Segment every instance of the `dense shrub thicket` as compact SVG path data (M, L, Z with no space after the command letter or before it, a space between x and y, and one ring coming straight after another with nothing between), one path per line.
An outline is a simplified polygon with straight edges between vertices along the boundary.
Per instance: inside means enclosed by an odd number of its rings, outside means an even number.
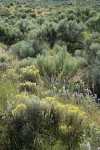
M0 0L0 150L76 150L99 150L100 148L100 92L100 6L99 1L95 0L81 1L42 1L30 0L28 1L24 0L20 1L12 0Z

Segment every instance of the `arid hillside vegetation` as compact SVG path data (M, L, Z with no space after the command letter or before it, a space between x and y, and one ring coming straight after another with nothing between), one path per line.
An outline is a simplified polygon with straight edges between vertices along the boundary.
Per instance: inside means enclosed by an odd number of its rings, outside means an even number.
M0 150L100 150L100 2L95 0L90 0L86 1L82 0L55 1L47 0L43 1L21 0L22 1L14 0L0 0Z

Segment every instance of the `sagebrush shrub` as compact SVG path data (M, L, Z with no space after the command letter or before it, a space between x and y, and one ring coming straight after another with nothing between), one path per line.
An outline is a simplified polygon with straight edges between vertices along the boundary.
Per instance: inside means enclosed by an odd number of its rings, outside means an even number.
M10 65L12 61L12 57L11 59L12 56L9 55L4 52L5 53L0 52L0 70L3 71L8 70L6 69L10 68Z
M60 102L59 103L55 97L47 97L42 99L42 100L38 97L34 95L29 95L26 93L21 93L16 95L16 100L12 105L9 110L9 115L8 113L7 118L4 118L4 122L5 120L7 125L6 130L6 134L4 137L4 141L6 144L5 146L7 150L9 146L10 149L20 149L24 148L33 149L39 150L37 149L44 150L42 149L45 145L46 150L49 146L51 150L52 149L57 146L57 143L61 141L61 145L64 144L61 147L65 148L67 150L71 149L72 150L77 149L80 147L81 139L82 135L85 134L85 129L88 127L87 120L88 119L85 112L80 109L76 106L69 104L65 104L65 105ZM8 138L8 142L7 140L6 138Z
M24 81L28 81L32 82L37 83L37 80L38 82L40 75L39 77L39 72L37 68L34 66L28 66L24 68L21 68L20 71L20 80L24 82Z
M43 49L43 47L41 43L38 39L34 39L36 40L27 41L23 41L11 46L11 50L14 55L16 55L21 58L32 57L36 57L37 54L42 53Z
M32 93L36 93L37 90L36 83L28 82L29 81L22 83L19 84L19 91L22 92L26 91L27 92Z

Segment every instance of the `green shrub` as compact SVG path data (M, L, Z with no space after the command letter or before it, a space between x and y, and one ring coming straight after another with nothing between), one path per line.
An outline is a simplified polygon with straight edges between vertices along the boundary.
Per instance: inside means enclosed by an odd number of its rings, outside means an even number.
M14 55L16 55L21 58L32 57L36 57L37 54L42 53L43 49L43 47L40 41L36 39L32 41L23 41L18 43L11 46L11 50Z
M24 68L22 68L18 71L20 71L20 80L23 82L27 81L37 83L39 79L40 76L39 73L38 69L34 66L28 66Z
M97 15L92 17L88 20L87 20L86 24L88 25L86 26L90 26L88 27L94 31L100 32L100 23L99 25L100 18L100 14L98 13Z
M12 58L10 58L11 56L7 54L4 52L5 53L0 53L0 70L3 71L8 70L6 69L10 68L10 66L12 62Z
M80 51L82 50L76 50L74 54L75 57L81 57L82 52Z
M5 84L8 80L9 81L14 85L18 83L20 75L19 77L19 74L17 74L16 70L12 68L9 69L7 69L5 73L4 71L3 78L4 82L5 80ZM16 88L17 88L17 87L16 86Z
M58 127L59 115L56 110L48 104L47 103L39 102L39 100L37 98L33 97L33 99L29 100L29 98L26 104L21 103L17 105L15 109L12 110L12 116L10 117L10 121L7 129L7 133L9 138L8 144L10 143L10 145L8 145L10 148L11 149L17 149L15 148L21 149L25 148L32 149L34 149L33 148L37 150L42 149L41 144L42 141L44 145L46 140L48 144L52 144L48 141L48 137L49 138L53 139L53 133L55 133ZM54 146L54 141L53 144ZM17 141L17 145L16 143ZM55 135L56 137L56 134ZM52 145L51 146L52 148Z
M26 13L22 13L24 14L21 14L21 18L24 19L27 17Z
M0 32L1 36L0 41L7 44L7 45L11 45L17 42L18 41L23 39L22 31L21 33L20 30L12 25L8 23L4 23L4 22L0 24ZM4 25L1 25L2 24Z
M32 58L28 57L23 59L19 62L17 69L18 70L22 68L24 68L28 66L30 66L35 63L35 60Z
M29 30L27 30L28 24L29 24L27 20L19 19L21 20L18 20L15 25L15 26L19 28L20 32L22 32L22 34L23 34ZM26 15L25 13L24 16L21 17L26 17Z
M96 56L96 52L100 49L100 44L99 46L100 41L99 34L96 32L95 32L91 34L85 39L84 43L85 51L85 57L89 65L93 64Z
M16 86L17 86L15 82L14 83L13 85L12 81L9 80L5 81L2 73L0 71L0 113L3 112L4 114L4 110L8 109L7 108L7 104L9 99L10 99L11 95L12 94L16 93L16 88L17 90Z
M99 147L100 147L100 130L97 125L93 124L91 124L90 133L90 137L89 141L91 145L92 148L95 149Z
M79 23L79 25L76 21L76 20L71 21L73 20L69 21L68 21L67 17L66 19L61 20L58 25L57 32L60 33L62 38L67 42L73 42L77 41L77 40L80 35L83 30L84 32L85 26L82 24L84 23Z
M30 15L32 18L36 18L36 14L35 13L31 13Z
M88 83L90 89L91 87L92 92L97 94L99 98L100 94L99 93L100 84L99 75L100 77L99 68L100 63L99 59L100 43L99 34L97 33L93 33L95 34L92 34L88 37L87 38L85 41L85 57L87 61L88 65L90 69L88 71L88 75L87 79L88 77Z
M76 107L72 105L64 105L56 101L55 98L51 97L47 97L42 100L41 100L37 97L35 95L31 95L31 96L26 95L22 101L23 94L19 94L21 95L17 95L17 100L14 105L13 105L11 110L9 110L10 115L10 117L8 113L7 119L5 119L7 125L6 130L6 135L4 139L6 149L10 148L11 149L26 149L24 148L30 149L41 150L45 147L46 150L50 147L50 150L57 148L58 145L62 148L69 150L79 149L80 147L81 138L85 131L86 127L85 123L86 119L86 114L77 107ZM6 141L6 136L8 137L8 141ZM57 143L61 143L60 145Z
M22 83L20 83L18 87L19 87L19 91L22 92L26 92L24 91L31 93L36 93L37 90L36 83L28 82L29 81Z
M41 35L42 39L45 39L43 40L48 42L50 47L53 48L56 41L57 36L56 27L56 23L52 22L45 21L47 22L42 26L41 31Z
M71 55L67 52L66 47L57 46L55 47L54 48L54 52L53 56L45 56L39 55L37 58L37 66L40 72L40 74L44 75L44 76L47 81L51 82L52 77L56 78L55 81L58 77L59 80L61 78L63 81L64 77L67 81L74 76L77 71L80 67L82 65L85 63L85 60L81 58L77 58L71 57Z

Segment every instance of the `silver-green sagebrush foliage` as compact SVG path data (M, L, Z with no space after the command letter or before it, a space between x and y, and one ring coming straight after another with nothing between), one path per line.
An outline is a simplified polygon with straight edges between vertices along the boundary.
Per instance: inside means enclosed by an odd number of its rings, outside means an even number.
M99 1L95 0L87 1L50 1L42 1L32 0L28 1L24 0L20 1L11 0L0 0L0 150L100 150L100 80L100 12Z

